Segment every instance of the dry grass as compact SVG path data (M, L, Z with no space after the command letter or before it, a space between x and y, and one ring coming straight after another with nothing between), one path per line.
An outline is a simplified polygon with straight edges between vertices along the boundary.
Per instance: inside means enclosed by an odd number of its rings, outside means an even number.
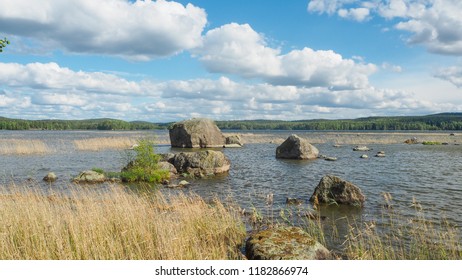
M437 221L433 221L426 218L424 212L418 203L414 201L415 209L415 213L413 217L409 218L405 218L398 212L391 209L384 209L384 213L379 223L374 221L361 224L352 223L349 225L350 229L346 243L346 256L350 259L391 260L458 260L462 259L462 243L459 228L444 219Z
M0 196L0 259L26 260L31 259L59 259L63 260L112 259L116 260L133 259L218 259L239 258L237 248L245 236L245 230L239 217L216 200L212 205L206 203L198 196L187 196L183 194L165 196L158 193L142 194L129 193L119 186L114 186L108 190L97 190L90 188L71 189L69 195L46 194L41 191L26 189L14 186Z
M126 149L130 148L135 144L136 144L139 138L124 137L100 137L98 138L94 138L75 140L73 141L74 145L77 150L86 151L97 151L111 149Z
M45 142L40 140L36 140L28 139L30 140L20 139L0 139L0 155L24 155L41 154L50 153L51 150Z

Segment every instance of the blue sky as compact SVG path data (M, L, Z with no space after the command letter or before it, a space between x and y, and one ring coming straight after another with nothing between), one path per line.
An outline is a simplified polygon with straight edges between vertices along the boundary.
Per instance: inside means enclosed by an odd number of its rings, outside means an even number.
M63 119L112 118L161 122L175 121L193 117L206 117L219 120L254 119L273 119L292 120L321 118L331 119L394 115L419 115L443 112L462 112L462 1L454 0L293 0L289 1L275 0L219 0L164 1L88 0L0 0L0 36L8 38L11 42L0 55L0 116L33 119Z

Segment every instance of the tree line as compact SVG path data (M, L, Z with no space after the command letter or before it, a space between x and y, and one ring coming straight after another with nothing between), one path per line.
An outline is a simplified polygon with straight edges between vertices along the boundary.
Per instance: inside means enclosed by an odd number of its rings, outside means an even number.
M225 121L217 121L217 126L221 129L246 130L462 130L462 113L444 113L435 115L419 116L391 117L373 117L353 119L329 120L318 119L314 120L285 121L271 120L247 120ZM4 118L0 117L0 130L111 130L140 130L167 129L173 123L156 123L140 121L127 122L122 120L110 119L68 120L28 120Z
M110 119L101 119L79 120L27 120L3 118L0 117L0 130L138 130L161 129L162 127L154 123L144 122L139 121L135 122L127 122L122 120Z
M373 117L353 119L331 120L326 120L322 119L312 120L288 121L262 120L228 121L220 121L216 123L220 129L249 130L462 130L462 113L444 113L435 115L421 116L389 117Z

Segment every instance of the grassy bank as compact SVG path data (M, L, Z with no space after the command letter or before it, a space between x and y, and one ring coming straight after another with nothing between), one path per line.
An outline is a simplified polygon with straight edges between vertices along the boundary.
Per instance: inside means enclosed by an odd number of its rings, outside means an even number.
M47 259L77 260L96 259L163 259L232 259L239 258L238 247L246 234L241 219L217 200L208 205L199 196L188 196L181 194L166 196L159 193L153 194L137 194L129 193L119 186L114 186L104 191L93 188L85 188L71 189L69 194L46 194L40 191L13 186L3 190L0 196L0 259L6 260Z

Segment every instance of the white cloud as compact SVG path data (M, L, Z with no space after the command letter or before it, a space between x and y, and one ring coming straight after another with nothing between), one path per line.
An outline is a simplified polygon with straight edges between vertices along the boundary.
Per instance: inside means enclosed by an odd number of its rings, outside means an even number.
M462 88L462 67L460 66L451 66L453 67L442 68L437 71L434 75L436 77L450 82L459 88Z
M345 59L340 55L330 50L324 51L317 51L307 48L300 50L294 50L286 54L281 54L280 50L268 47L262 35L256 32L247 24L241 25L233 23L208 31L204 37L203 45L193 51L209 71L236 75L247 78L258 78L271 84L282 85L321 86L343 88L360 88L368 85L368 76L376 71L376 65L362 63L349 59Z
M130 82L115 75L98 72L92 72L74 71L68 68L61 67L55 63L31 63L26 65L15 63L0 63L0 84L13 87L17 86L22 87L28 87L38 89L49 89L75 91L98 92L120 94L135 94L140 93L140 85L134 82Z
M385 70L393 72L398 73L402 72L402 67L398 65L394 65L387 62L383 62L385 63L382 63L381 68Z
M65 49L70 52L103 54L127 57L131 59L147 60L152 58L172 55L187 49L193 48L200 44L201 34L207 22L205 11L191 4L184 6L178 2L160 0L156 1L147 0L143 1L138 0L133 3L127 0L64 0L60 1L50 0L35 1L21 0L0 0L0 32L22 36L36 40L42 44Z
M331 15L335 13L340 9L347 4L358 2L357 0L311 0L308 5L308 11L312 12L316 12L321 14L324 13Z
M311 0L308 5L308 12L325 13L330 15L337 13L339 16L359 21L363 21L374 14L387 19L396 19L398 22L394 27L399 30L409 32L410 36L407 41L411 44L423 44L431 52L450 55L462 55L462 11L462 1L457 0L379 0L372 2L365 2L356 0L348 1L343 1ZM356 14L352 13L356 10Z
M409 114L420 114L444 111L453 111L462 109L462 104L440 104L424 101L405 91L378 89L368 86L338 90L334 87L321 86L311 87L288 85L273 85L269 83L243 83L234 81L227 77L222 77L215 80L201 79L155 82L151 81L129 81L112 74L105 74L94 72L73 71L55 64L28 64L2 63L0 67L0 83L2 87L0 94L0 116L35 119L39 118L82 119L108 117L128 120L171 121L197 116L208 117L214 119L284 119L288 120L316 118L342 118L372 115ZM136 89L136 94L131 94L131 89ZM47 72L44 77L41 72Z
M204 37L202 47L193 51L200 55L200 59L209 71L214 72L238 74L245 77L272 76L280 75L280 62L278 58L279 50L274 49L267 47L263 36L254 31L248 24L241 24L231 23L208 31Z
M338 14L340 17L350 19L361 22L366 20L368 19L370 14L370 10L367 8L352 8L348 9L340 9L338 10Z

